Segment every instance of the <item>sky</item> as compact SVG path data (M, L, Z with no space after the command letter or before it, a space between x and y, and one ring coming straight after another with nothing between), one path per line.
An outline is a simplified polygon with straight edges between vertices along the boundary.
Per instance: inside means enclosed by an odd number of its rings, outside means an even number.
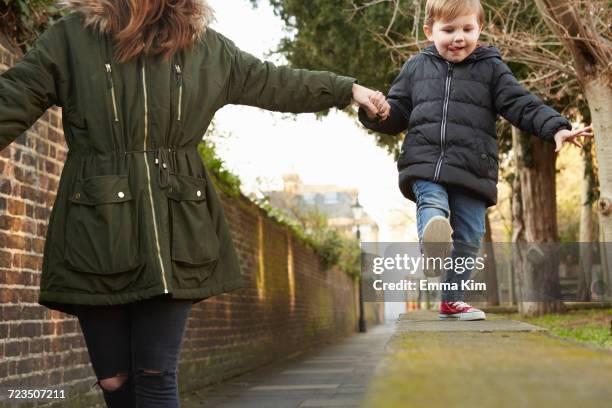
M288 173L298 173L304 184L331 184L359 190L359 199L365 210L378 224L380 229L379 241L401 240L390 235L389 226L390 214L397 212L414 218L414 205L402 196L397 185L397 169L393 158L375 144L375 139L354 119L342 112L333 110L327 117L319 120L312 114L293 115L267 111L252 107L228 105L217 112L214 121L216 130L222 137L215 137L218 155L225 161L226 167L239 176L246 194L263 190L283 189L282 175ZM266 0L261 1L258 8L253 9L247 0L209 0L209 4L215 9L216 20L212 27L235 42L238 47L260 58L282 66L286 61L282 55L269 55L286 34L282 21L276 16ZM412 240L417 236L415 226L403 240Z

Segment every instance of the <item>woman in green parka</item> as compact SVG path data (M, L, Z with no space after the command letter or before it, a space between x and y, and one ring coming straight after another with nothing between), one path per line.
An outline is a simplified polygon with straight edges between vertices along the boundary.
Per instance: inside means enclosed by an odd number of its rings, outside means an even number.
M220 202L196 148L216 111L226 104L244 104L281 112L314 112L333 107L343 108L354 101L374 113L376 109L368 100L373 91L357 85L355 79L330 73L277 67L238 49L233 42L207 27L214 15L205 0L73 0L66 3L73 11L45 31L26 55L0 77L0 150L4 149L53 105L60 106L68 151L47 231L39 298L40 304L78 317L96 376L108 407L179 407L176 371L181 342L191 304L212 296L242 287L240 267Z

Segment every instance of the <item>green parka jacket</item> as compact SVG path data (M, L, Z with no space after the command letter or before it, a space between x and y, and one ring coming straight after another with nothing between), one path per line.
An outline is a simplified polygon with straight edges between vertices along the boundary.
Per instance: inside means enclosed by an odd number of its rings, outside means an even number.
M0 151L29 128L50 106L62 106L63 127L68 150L46 236L39 299L41 305L74 315L73 304L104 305L124 304L162 294L197 301L242 287L240 266L220 202L196 148L216 111L226 104L242 104L283 112L313 112L332 107L344 108L351 102L353 78L338 76L332 73L291 69L264 62L239 49L228 39L209 28L191 50L182 51L165 63L161 57L146 56L125 64L114 64L110 38L90 26L84 28L85 14L74 11L46 30L23 58L0 76Z

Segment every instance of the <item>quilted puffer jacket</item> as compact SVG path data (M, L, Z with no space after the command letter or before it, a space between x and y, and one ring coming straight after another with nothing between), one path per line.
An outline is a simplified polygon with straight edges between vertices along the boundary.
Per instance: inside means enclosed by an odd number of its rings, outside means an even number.
M499 50L493 46L478 46L475 51L460 63L452 63L442 58L433 43L408 60L395 80L386 98L391 106L391 116L384 121L370 120L361 108L359 112L360 121L368 128L379 132L395 135L407 129L397 163L400 190L409 200L416 201L410 185L414 179L424 179L444 185L460 186L474 193L491 206L497 203L498 159L498 143L496 129L496 119L498 114L510 121L514 126L554 144L554 133L563 128L572 130L569 121L521 86L501 57Z

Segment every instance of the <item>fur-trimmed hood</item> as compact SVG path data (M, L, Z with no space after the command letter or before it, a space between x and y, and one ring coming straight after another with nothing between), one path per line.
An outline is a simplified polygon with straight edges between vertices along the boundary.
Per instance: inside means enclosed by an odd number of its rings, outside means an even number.
M83 14L85 18L85 26L90 26L105 34L108 30L108 21L109 17L105 12L104 3L114 0L61 0L56 2L60 8L74 11ZM194 0L202 6L202 18L198 20L194 28L195 37L200 37L205 32L207 27L211 24L214 19L214 11L207 0Z

